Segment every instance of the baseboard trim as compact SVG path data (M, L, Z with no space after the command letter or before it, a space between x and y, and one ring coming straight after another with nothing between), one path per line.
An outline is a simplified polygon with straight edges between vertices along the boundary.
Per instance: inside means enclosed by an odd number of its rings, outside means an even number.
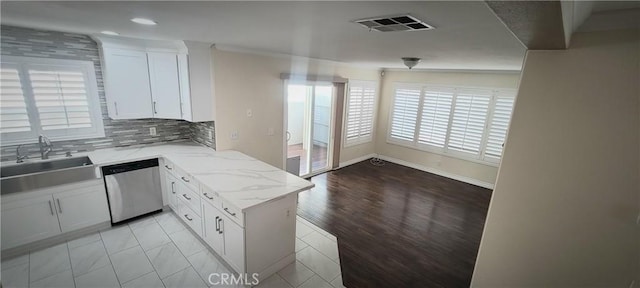
M489 189L494 189L494 184L482 181L468 177L459 175L452 173L447 172L430 167L424 165L418 164L395 158L383 155L376 156L382 160L423 171L456 180L470 184L478 186Z
M54 236L33 242L4 250L1 251L1 256L3 260L12 258L34 251L43 249L67 242L68 241L76 239L104 230L111 228L111 221L106 221L98 224Z
M372 158L377 157L377 154L373 153L372 153L354 159L339 163L339 167L337 169L343 168L363 161Z

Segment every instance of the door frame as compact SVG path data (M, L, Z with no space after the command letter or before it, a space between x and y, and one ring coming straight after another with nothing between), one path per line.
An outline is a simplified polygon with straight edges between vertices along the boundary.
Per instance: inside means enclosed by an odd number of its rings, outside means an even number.
M288 154L287 136L288 126L288 85L309 85L314 87L312 90L311 105L311 114L310 112L311 123L309 132L311 140L310 146L313 147L313 125L315 95L315 85L332 86L331 112L329 128L329 143L327 143L327 166L324 168L314 172L312 170L312 165L311 154L312 148L307 151L310 164L308 164L309 168L308 173L303 175L299 175L300 177L309 178L324 173L333 169L334 167L334 159L335 137L337 129L342 129L342 127L337 127L336 122L336 109L338 98L337 94L338 90L337 83L327 81L297 80L283 79L283 132L282 139L283 143L282 147L283 157L283 170L286 170Z

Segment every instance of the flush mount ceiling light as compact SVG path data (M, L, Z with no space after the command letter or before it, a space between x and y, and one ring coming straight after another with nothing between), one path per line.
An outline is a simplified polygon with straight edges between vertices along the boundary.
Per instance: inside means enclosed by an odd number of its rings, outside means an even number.
M411 69L418 64L421 60L421 58L413 57L402 57L401 59L403 60L404 64L405 65L410 69Z
M150 19L142 18L134 18L130 20L132 21L132 22L144 25L155 25L158 23L155 21Z
M400 15L386 17L381 16L357 20L354 22L363 26L371 30L383 32L406 31L429 30L435 29L434 27L420 20L413 16L408 14Z
M106 31L101 31L102 34L115 36L119 35L119 33L112 31L104 30Z

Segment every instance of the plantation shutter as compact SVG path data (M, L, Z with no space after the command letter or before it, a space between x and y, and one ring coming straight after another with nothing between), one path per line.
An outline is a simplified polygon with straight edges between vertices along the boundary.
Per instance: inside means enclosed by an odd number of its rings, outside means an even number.
M466 89L457 89L457 95L454 109L448 146L448 149L479 155L490 102L492 95L492 90Z
M496 97L495 104L491 120L489 124L489 129L485 151L485 159L496 161L500 159L502 155L503 147L511 117L515 99L513 93L509 92L499 93Z
M414 141L421 94L421 88L397 87L395 90L395 96L393 105L390 137L399 140L410 141Z
M376 83L367 81L353 81L349 83L349 91L347 105L346 138L346 144L352 144L363 143L372 140L375 107Z
M427 87L424 92L423 101L423 107L419 132L418 143L431 145L441 148L445 147L453 98L454 94L454 89L450 88L443 88Z
M28 132L32 131L30 122L19 72L16 68L2 67L0 71L0 132L5 133Z
M79 128L88 128L92 127L92 118L90 112L90 107L84 75L82 71L49 71L29 70L29 75L36 105L41 125L41 129L45 131L49 130Z

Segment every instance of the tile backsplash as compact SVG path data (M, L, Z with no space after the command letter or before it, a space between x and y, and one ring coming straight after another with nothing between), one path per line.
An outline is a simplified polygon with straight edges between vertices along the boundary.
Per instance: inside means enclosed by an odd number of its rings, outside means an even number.
M63 155L68 151L73 153L78 152L90 151L102 148L121 147L135 145L161 143L190 140L197 142L215 149L215 143L214 122L193 123L180 120L158 119L115 120L108 118L98 46L89 36L80 34L40 30L2 25L0 29L1 55L65 59L90 61L94 63L105 132L105 138L100 138L53 142L54 147L51 155ZM16 145L0 146L0 161L14 160L16 155ZM30 158L39 158L39 148L37 143L24 145L29 154ZM153 136L149 135L149 127L156 127L157 133Z

